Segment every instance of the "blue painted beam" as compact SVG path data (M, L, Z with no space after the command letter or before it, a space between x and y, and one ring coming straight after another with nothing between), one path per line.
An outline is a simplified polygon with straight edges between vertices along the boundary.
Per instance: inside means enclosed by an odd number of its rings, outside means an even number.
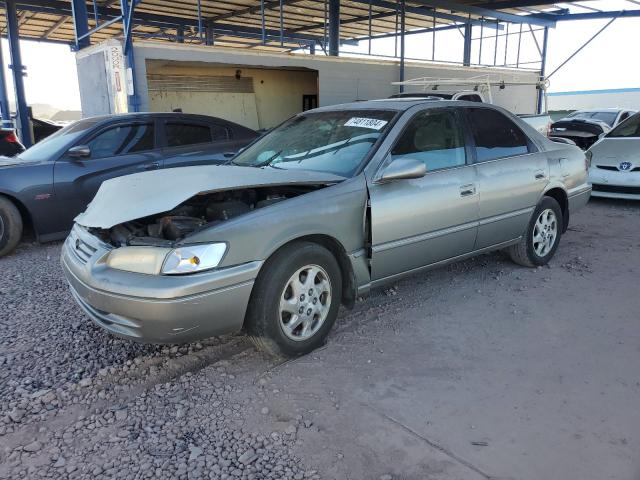
M90 38L88 34L89 30L88 23L88 12L85 0L72 0L71 4L72 8L72 14L74 22L76 42L76 46L78 50L90 46Z
M133 18L135 24L152 26L160 28L175 28L180 25L197 28L198 24L197 19L193 19L135 11ZM19 0L18 7L22 10L62 15L72 15L69 3L59 0ZM226 34L241 37L245 34L261 33L261 28L238 25L218 24L212 23L212 29ZM306 44L310 42L322 42L323 37L298 33L294 33L284 30L284 36ZM115 8L98 6L98 14L105 19L110 19L122 15L121 11ZM280 37L280 31L266 28L267 38ZM341 40L340 44L357 45L357 41ZM88 5L88 12L93 14L93 7Z
M430 2L419 0L415 0L415 2L422 3L426 5L416 7L407 5L405 7L406 13L423 16L430 17L463 23L470 23L473 25L478 25L483 24L487 28L495 28L495 22L491 23L483 20L478 20L470 19L466 17L458 15L437 11L425 4ZM370 1L374 7L385 8L393 11L395 16L396 2L386 0L350 0L351 3L366 5L368 7Z
M4 64L2 48L0 46L0 112L2 119L2 127L8 128L13 126L13 122L12 122L9 104L8 97L6 81L4 73Z
M463 59L463 66L471 66L472 37L472 25L466 23L464 30L464 36Z
M116 23L123 19L120 15L119 17L115 17L107 21L106 21L90 30L86 33L78 37L78 40L82 40L89 37L93 34L115 23Z
M340 0L329 0L328 26L329 30L328 37L329 35L329 56L339 56L340 36Z
M517 15L496 10L495 8L488 8L459 3L454 1L444 0L414 0L414 2L425 6L446 9L453 11L493 18L503 21L513 23L526 23L534 25L555 27L555 21L544 16L532 14L524 15Z
M399 81L404 83L405 77L405 57L406 53L405 48L406 20L405 21L406 13L406 9L405 0L400 0L400 54L399 77ZM399 93L404 93L404 85L400 85L399 89Z
M9 45L11 60L10 68L13 74L14 86L16 101L16 106L18 121L19 136L24 146L28 148L33 144L26 95L23 78L25 74L25 68L22 63L19 41L19 26L17 17L15 0L6 0L5 4L7 28L7 36Z
M609 11L580 13L573 13L554 15L553 18L557 21L566 21L585 20L600 19L623 18L631 18L640 17L640 9L635 10Z
M546 72L546 68L548 45L548 29L546 26L544 30L541 58L540 79L542 82L545 78ZM542 89L538 89L537 108L537 113L542 115L543 111L543 107L544 93Z

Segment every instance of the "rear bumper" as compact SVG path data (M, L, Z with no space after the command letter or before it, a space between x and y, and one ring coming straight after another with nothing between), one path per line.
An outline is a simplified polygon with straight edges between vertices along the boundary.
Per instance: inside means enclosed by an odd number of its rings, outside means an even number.
M576 211L585 206L588 202L592 192L591 186L587 186L573 192L569 192L568 198L569 210L570 214L572 214Z
M100 259L108 252L93 242L96 251L85 261L73 252L76 244L74 235L82 235L84 241L92 242L87 233L75 228L63 246L61 263L75 300L88 316L97 324L114 335L142 342L157 343L182 343L241 330L254 281L260 266L260 262L254 262L230 268L193 275L177 276L160 276L131 273L108 268Z

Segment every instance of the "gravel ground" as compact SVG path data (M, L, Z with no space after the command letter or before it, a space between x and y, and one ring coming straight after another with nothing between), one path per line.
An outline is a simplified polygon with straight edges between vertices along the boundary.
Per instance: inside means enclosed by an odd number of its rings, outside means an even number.
M90 323L72 300L59 268L59 244L22 244L15 254L0 260L0 478L119 478L374 479L573 478L600 480L604 478L636 479L640 471L637 452L640 448L640 379L636 367L640 358L638 275L640 268L640 204L594 200L575 217L550 267L523 270L496 253L409 278L359 301L352 311L343 311L327 345L307 357L285 362L265 357L236 335L183 346L142 345L112 338Z

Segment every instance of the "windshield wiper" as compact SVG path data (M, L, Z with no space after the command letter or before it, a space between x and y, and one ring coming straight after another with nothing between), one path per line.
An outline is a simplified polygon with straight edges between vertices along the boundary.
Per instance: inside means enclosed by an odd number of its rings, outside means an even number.
M265 167L270 165L276 158L280 156L283 151L284 150L280 150L266 160L257 164L253 165L252 166L252 167L259 168Z

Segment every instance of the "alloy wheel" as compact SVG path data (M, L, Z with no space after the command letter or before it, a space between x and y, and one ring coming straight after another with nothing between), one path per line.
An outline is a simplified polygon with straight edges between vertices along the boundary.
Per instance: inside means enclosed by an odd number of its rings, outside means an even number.
M290 339L296 341L303 341L309 339L321 328L327 317L331 306L331 283L325 270L317 265L308 265L299 269L289 278L280 297L279 314L280 326L284 334Z
M545 209L539 215L534 226L533 233L533 247L536 254L540 257L544 257L550 252L554 245L558 234L558 224L555 212L551 209Z

